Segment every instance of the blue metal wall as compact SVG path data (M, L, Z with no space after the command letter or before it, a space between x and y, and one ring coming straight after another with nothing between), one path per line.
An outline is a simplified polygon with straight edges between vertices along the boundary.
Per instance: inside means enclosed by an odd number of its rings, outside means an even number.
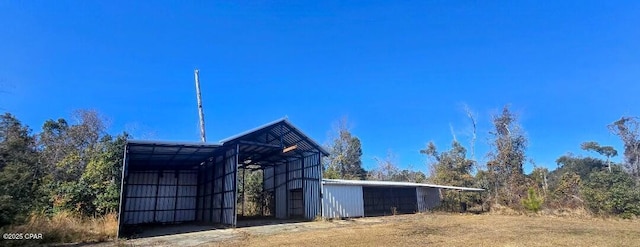
M147 171L130 171L126 179L126 183L127 189L124 198L127 202L123 210L121 220L124 225L129 225L145 223L178 223L196 220L196 209L197 171L193 170L149 170Z
M197 204L198 204L197 217L197 221L212 223L219 223L232 225L236 225L236 208L235 204L236 198L236 178L237 156L237 147L227 149L222 155L217 155L200 168L199 176Z

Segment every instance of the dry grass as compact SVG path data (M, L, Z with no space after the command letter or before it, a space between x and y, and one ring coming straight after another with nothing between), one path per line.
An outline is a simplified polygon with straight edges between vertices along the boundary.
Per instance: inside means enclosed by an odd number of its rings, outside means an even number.
M244 236L236 241L221 243L225 246L637 246L640 241L640 221L612 219L563 217L545 215L539 216L486 214L482 215L462 214L416 214L358 219L349 224L338 224L334 222L316 222L312 224L335 224L335 226L318 228L306 231L262 235Z
M3 242L2 245L11 245L20 246L27 244L60 243L99 242L115 239L117 232L118 223L116 214L108 214L102 217L82 217L66 212L61 212L51 217L47 217L43 215L32 215L26 224L15 226L11 226L1 231L4 233L42 233L43 240L16 240Z

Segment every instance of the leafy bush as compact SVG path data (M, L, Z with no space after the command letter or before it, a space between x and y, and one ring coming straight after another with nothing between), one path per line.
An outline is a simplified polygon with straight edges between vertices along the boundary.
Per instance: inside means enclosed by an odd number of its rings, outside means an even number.
M581 191L585 198L588 207L596 214L615 214L627 218L633 215L640 215L640 190L633 180L631 176L620 169L614 169L613 172L600 171L590 174L589 178L584 184Z

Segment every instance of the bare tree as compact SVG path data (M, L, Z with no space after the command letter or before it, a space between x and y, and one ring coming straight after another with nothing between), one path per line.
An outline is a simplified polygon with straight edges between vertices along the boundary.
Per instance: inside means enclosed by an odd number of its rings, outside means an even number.
M637 117L622 117L622 118L609 125L608 126L609 130L621 138L624 144L625 167L634 178L638 181L640 181L640 142L639 138L640 132L640 123Z
M386 156L383 160L377 157L374 157L378 165L378 167L370 172L368 178L372 180L387 181L391 180L398 174L399 170L397 163L397 156L389 149Z
M478 170L479 162L477 162L475 155L475 146L477 138L477 128L476 115L470 108L467 104L462 105L467 116L471 122L472 128L472 134L470 142L470 148L471 158L474 162L476 165L476 170Z
M449 124L450 130L450 131L452 135L453 140L457 142L457 140L455 132L452 124L451 123Z

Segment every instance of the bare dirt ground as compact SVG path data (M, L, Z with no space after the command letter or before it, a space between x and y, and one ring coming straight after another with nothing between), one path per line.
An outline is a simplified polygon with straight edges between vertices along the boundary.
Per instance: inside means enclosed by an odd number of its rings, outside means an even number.
M357 219L298 223L217 230L131 240L100 244L95 246L269 246L575 246L640 246L640 221L609 219L557 217L545 216L519 216L456 214L412 214L393 216L361 218Z

